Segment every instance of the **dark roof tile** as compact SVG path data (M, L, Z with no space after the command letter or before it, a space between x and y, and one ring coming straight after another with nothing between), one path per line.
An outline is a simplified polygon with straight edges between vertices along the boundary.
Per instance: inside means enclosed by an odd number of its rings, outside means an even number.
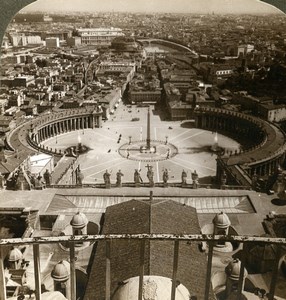
M132 234L147 233L197 234L200 234L200 229L197 216L195 209L170 200L158 200L148 201L132 200L127 202L108 207L106 211L103 233L108 234L115 234L128 233ZM204 299L204 292L207 260L205 254L199 252L197 243L180 242L179 253L179 262L177 278L182 284L186 286L192 295L196 295L200 299ZM129 241L118 240L111 243L111 294L115 293L119 283L129 278L139 275L140 255L140 241L133 240ZM157 275L172 278L174 241L145 241L145 259L144 271L146 275ZM105 299L105 242L99 242L96 251L96 255L91 267L90 274L84 299L87 300L96 299L98 300ZM212 291L210 299L214 299Z

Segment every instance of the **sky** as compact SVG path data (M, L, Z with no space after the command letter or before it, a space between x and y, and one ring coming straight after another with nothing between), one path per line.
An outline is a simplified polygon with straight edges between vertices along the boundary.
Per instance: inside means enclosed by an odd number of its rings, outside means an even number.
M267 4L263 3L258 0L38 0L21 10L26 12L39 11L67 12L74 11L86 11L90 12L107 11L115 11L123 12L127 11L132 12L155 12L194 13L213 13L230 14L243 13L258 14L277 13L279 10Z

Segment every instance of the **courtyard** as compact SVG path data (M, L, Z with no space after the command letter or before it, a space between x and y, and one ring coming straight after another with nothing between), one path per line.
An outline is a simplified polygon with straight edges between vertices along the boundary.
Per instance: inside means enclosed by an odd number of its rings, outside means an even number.
M139 170L143 182L148 182L147 171L151 167L154 173L154 182L161 182L164 170L168 171L169 178L168 182L180 182L183 169L187 174L187 183L191 182L191 173L196 171L200 178L199 183L210 183L212 178L216 173L216 160L217 154L211 150L217 136L218 146L232 152L240 147L239 143L225 136L208 131L184 126L181 121L165 121L154 108L150 106L150 138L151 148L156 149L147 153L139 150L145 147L147 136L147 120L148 108L120 103L114 114L110 116L109 120L104 121L101 128L80 130L59 135L46 140L42 144L51 148L63 151L71 146L75 146L79 143L89 148L89 151L79 156L77 161L84 176L83 183L103 183L103 175L107 170L111 175L111 184L116 182L116 174L120 169L123 174L122 182L133 182L135 170Z

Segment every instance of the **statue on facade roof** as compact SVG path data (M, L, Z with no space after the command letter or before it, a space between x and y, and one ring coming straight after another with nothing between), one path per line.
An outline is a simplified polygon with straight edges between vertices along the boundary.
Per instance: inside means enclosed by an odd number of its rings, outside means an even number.
M50 186L52 181L51 175L48 169L47 168L43 176L46 184L46 186Z
M187 183L187 174L185 170L183 170L181 175L181 179L182 185L186 185Z
M111 173L107 172L109 171L107 169L106 171L103 175L104 183L107 185L111 184L110 183L110 179Z
M141 177L138 169L135 169L134 176L134 180L135 184L139 184L143 182L142 178Z
M122 184L122 179L121 181L122 176L123 176L125 175L121 172L120 168L116 174L116 186L121 186Z
M168 170L166 169L164 169L163 174L163 180L164 184L167 184L168 182L169 177Z
M155 185L154 184L154 180L153 178L154 176L153 167L149 165L145 166L147 167L147 177L151 186Z

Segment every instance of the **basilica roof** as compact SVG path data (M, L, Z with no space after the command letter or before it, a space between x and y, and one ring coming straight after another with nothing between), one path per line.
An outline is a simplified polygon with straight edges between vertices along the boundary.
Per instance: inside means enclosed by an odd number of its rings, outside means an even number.
M158 276L144 276L143 283L143 299L156 300L164 300L169 299L171 294L172 280L169 278ZM139 277L132 277L134 278L127 279L118 289L112 299L115 300L131 300L138 299L138 293ZM176 300L190 300L190 294L185 285L179 284L176 289Z
M132 200L108 207L106 211L103 229L103 234L138 234L142 233L179 234L200 234L200 228L197 217L196 209L167 199L161 200L153 200L152 201L136 200ZM199 252L198 243L179 242L179 256L177 276L178 284L182 284L189 291L190 295L203 299L205 290L205 280L207 259L204 253ZM134 240L113 240L111 244L111 293L114 293L124 282L130 278L138 276L138 269L140 265L140 241ZM146 275L159 276L168 278L172 278L173 267L174 241L151 241L145 240L144 273ZM99 242L97 246L97 251L96 256L92 264L90 276L85 295L85 300L98 297L105 294L105 242ZM210 294L210 299L214 299L213 294Z

